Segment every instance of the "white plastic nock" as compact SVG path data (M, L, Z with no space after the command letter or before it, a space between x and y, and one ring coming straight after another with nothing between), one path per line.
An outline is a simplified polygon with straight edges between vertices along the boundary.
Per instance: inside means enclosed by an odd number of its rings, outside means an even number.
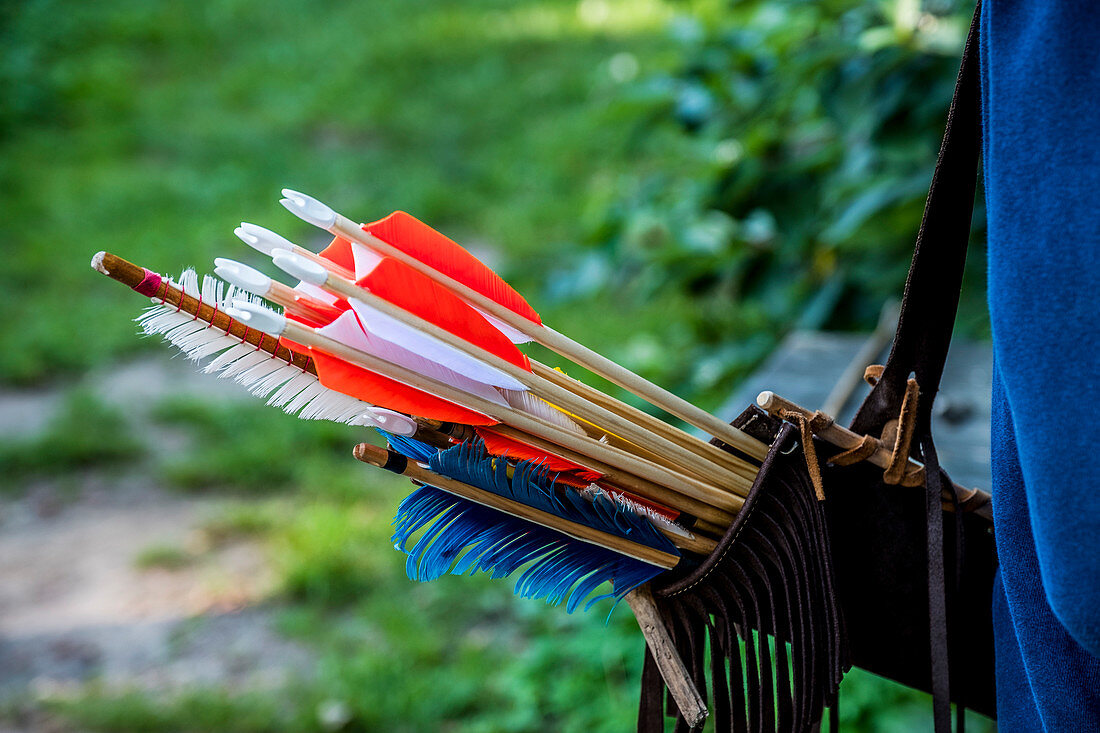
M240 226L234 230L234 234L245 243L266 255L270 255L274 249L284 249L292 252L296 246L284 237L266 228L243 221Z
M310 196L290 189L282 189L283 198L279 201L284 207L297 217L322 229L328 229L334 225L337 215L335 211L325 204Z
M262 306L242 300L234 300L232 307L226 308L225 312L229 317L266 334L278 337L282 334L286 327L287 320L284 316Z
M247 265L226 258L215 258L215 275L232 285L242 290L261 296L266 295L271 288L272 279L263 273Z
M276 249L271 253L273 264L290 275L302 281L315 286L324 286L328 279L328 272L324 266L302 256L286 250Z
M411 437L415 435L418 429L417 423L411 418L403 414L383 408L369 408L362 417L364 422L390 433L407 437Z

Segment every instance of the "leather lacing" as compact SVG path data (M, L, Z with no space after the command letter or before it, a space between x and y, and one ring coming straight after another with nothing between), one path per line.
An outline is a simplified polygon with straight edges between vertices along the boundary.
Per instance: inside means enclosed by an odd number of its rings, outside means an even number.
M889 485L924 486L926 476L924 468L909 461L913 438L915 434L920 391L916 379L910 378L907 383L898 419L887 421L879 439L866 434L857 446L837 453L827 460L831 465L848 466L868 459L884 445L893 445L888 466L884 471L883 482ZM778 416L797 426L801 436L806 464L818 501L825 501L824 486L813 438L832 425L835 419L819 411L808 417L803 413L792 410L781 410ZM874 387L884 370L883 365L871 365L865 370L864 379Z

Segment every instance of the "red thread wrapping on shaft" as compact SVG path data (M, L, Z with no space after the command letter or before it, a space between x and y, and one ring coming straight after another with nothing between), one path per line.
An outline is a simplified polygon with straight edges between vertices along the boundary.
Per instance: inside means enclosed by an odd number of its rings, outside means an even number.
M155 296L162 282L161 276L143 267L144 277L135 287L134 285L132 289L141 294L151 297Z

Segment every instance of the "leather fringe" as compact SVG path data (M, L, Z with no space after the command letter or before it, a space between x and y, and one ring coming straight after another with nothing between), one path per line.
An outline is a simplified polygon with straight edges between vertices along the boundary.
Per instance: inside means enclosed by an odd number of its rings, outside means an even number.
M698 689L708 700L716 731L758 732L775 731L806 732L820 726L825 708L834 704L841 678L850 666L846 637L835 585L823 508L807 475L795 429L786 423L780 430L741 512L709 558L687 575L666 574L652 582L655 597L669 625L671 635ZM647 653L643 676L638 728L641 733L664 731L664 714L677 715L675 730L681 733L691 730L667 697L654 661Z

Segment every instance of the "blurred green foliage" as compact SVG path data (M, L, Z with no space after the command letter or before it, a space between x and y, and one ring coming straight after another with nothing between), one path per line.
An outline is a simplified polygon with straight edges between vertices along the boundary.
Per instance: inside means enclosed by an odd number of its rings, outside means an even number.
M62 475L95 467L111 467L141 459L144 446L121 411L103 402L97 395L86 389L77 389L66 395L58 411L39 434L0 443L0 475L6 479L2 485L13 490L17 485L13 481L41 475Z
M194 554L181 547L171 544L161 544L157 543L145 548L133 559L135 567L142 570L158 569L165 570L177 570L191 565L195 559Z
M551 292L561 297L621 287L640 300L669 297L670 291L681 292L693 307L664 323L665 332L684 331L678 353L655 349L646 365L663 382L697 395L708 390L720 397L792 327L871 328L884 301L900 295L939 143L973 3L960 0L821 0L813 2L743 0L710 4L669 24L681 47L675 63L630 85L617 105L644 161L660 155L657 163L639 167L607 189L605 200L590 206L587 255L551 283ZM971 255L961 329L973 335L985 331L984 258L979 244ZM978 210L975 240L981 241L983 214Z
M163 457L156 469L158 475L169 485L189 491L226 490L259 495L294 488L306 494L318 474L324 477L327 492L331 494L338 485L350 487L348 492L359 493L349 476L357 467L350 461L349 429L345 425L323 421L303 422L277 412L259 401L235 401L214 405L204 401L171 398L155 406L154 417L166 426L185 429L192 437L191 445ZM272 458L292 448L293 457ZM342 465L345 471L332 474L332 467Z
M606 61L626 47L643 58L670 45L661 31L672 10L665 0L589 0L583 13L575 0L321 3L308 0L221 0L193 3L151 3L141 0L89 3L70 0L29 0L0 4L0 132L0 241L8 258L0 272L6 316L0 324L0 381L25 383L71 373L153 345L134 337L135 295L89 271L88 262L97 250L108 250L156 271L176 274L189 265L208 272L213 256L231 256L259 266L262 261L231 234L241 219L264 224L310 247L319 244L319 233L282 210L276 201L283 186L311 192L364 222L403 208L487 256L524 290L541 281L541 264L559 260L560 242L573 240L590 179L624 171L631 163L617 130L598 113L617 88Z

